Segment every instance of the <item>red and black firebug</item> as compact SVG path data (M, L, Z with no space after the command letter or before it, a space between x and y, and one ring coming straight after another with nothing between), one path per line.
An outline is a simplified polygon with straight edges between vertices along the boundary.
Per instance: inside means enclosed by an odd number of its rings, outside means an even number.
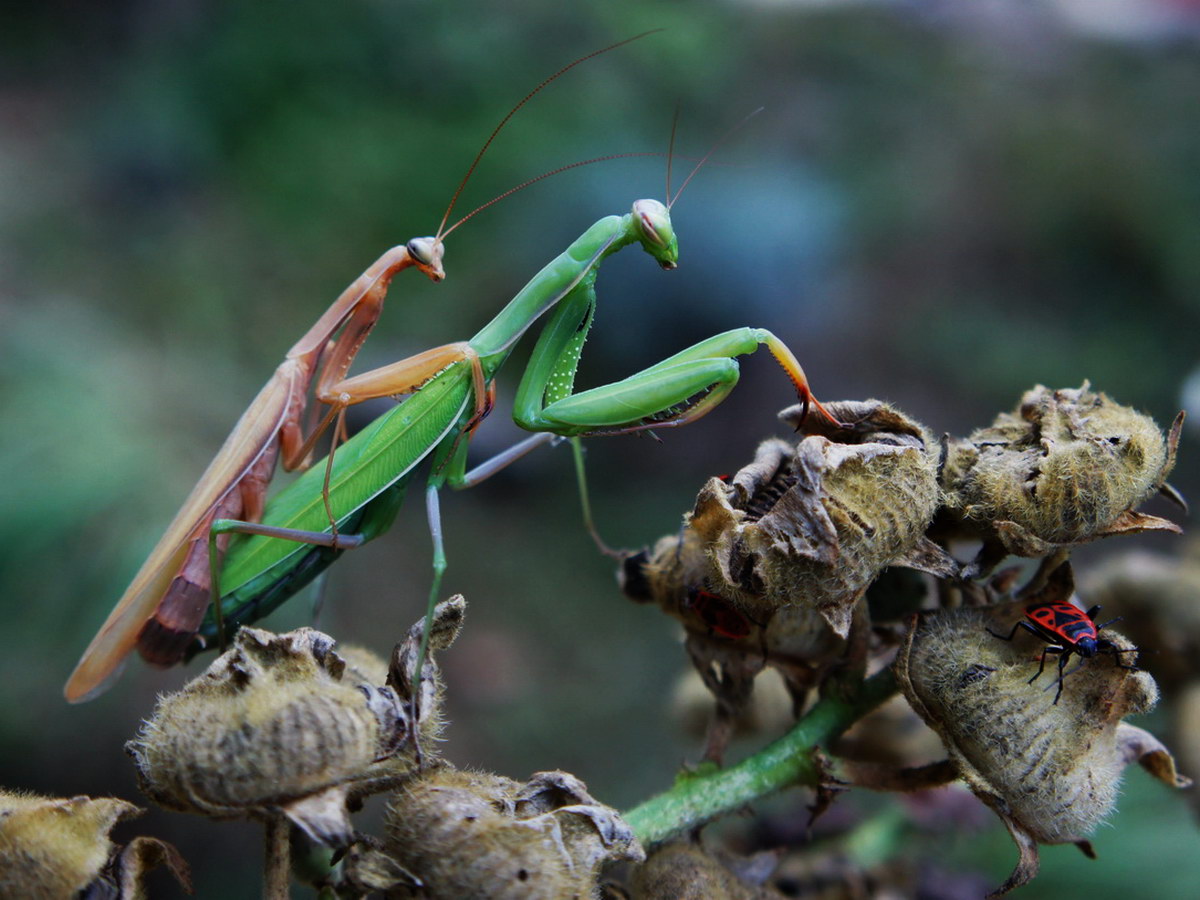
M1085 612L1065 600L1029 605L1025 610L1026 619L1017 622L1007 636L988 630L994 636L1011 642L1018 629L1023 628L1050 644L1043 650L1038 670L1028 683L1032 684L1044 671L1047 654L1056 653L1060 655L1058 670L1058 690L1053 704L1058 703L1063 691L1064 670L1069 656L1073 654L1088 659L1102 653L1113 654L1118 667L1136 671L1137 665L1125 665L1121 660L1121 653L1137 652L1138 648L1118 648L1109 640L1099 637L1100 631L1117 621L1120 616L1098 626L1094 620L1101 606L1094 606Z

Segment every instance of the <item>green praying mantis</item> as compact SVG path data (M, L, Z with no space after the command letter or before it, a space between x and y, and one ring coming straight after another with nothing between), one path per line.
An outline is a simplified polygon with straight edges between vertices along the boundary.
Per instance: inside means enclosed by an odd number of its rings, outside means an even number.
M226 628L260 618L308 582L343 550L373 538L390 527L417 465L430 459L426 502L434 548L434 575L429 602L435 602L446 563L441 534L439 492L444 487L467 488L555 436L577 438L683 425L700 417L722 402L740 377L737 358L765 345L790 377L802 401L832 420L810 391L803 369L786 345L766 329L740 328L707 339L619 382L574 394L574 377L596 308L595 280L602 260L627 246L638 245L666 270L677 266L678 246L667 203L638 199L629 213L601 218L537 274L487 325L468 341L444 345L359 376L344 377L351 359L375 318L364 327L347 298L370 296L376 318L392 274L412 264L436 281L442 277L440 239L416 239L382 257L349 288L296 347L316 353L337 329L330 321L347 321L328 353L314 396L330 407L320 429L301 442L296 420L274 428L267 447L254 455L226 452L238 444L240 424L209 471L228 455L223 472L237 468L242 474L195 514L200 503L191 498L155 554L154 579L138 577L84 655L64 690L69 701L87 700L105 688L135 645L148 660L168 666L194 652L196 638L224 640ZM491 409L495 378L516 343L548 311L549 315L520 383L513 408L516 424L536 434L494 460L468 472L465 461L470 434ZM285 463L308 457L318 432L337 417L339 434L345 408L368 399L408 394L408 398L329 455L325 467L313 466L262 509L262 492L257 493L257 508L242 498L247 483L263 489L281 446ZM185 613L153 595L188 577ZM250 534L230 546L216 591L224 543L231 531ZM259 422L260 395L246 415ZM310 381L316 368L314 361L304 373Z

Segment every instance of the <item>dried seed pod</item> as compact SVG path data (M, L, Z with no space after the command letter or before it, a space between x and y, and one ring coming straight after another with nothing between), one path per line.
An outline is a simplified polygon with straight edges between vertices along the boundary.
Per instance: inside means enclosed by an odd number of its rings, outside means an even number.
M631 900L783 900L784 894L765 884L742 878L723 861L712 854L696 841L684 840L663 845L654 851L634 872L631 885ZM768 869L775 869L773 859Z
M832 415L852 425L836 429L814 417L802 420L799 406L781 412L783 420L801 427L806 435L795 448L780 440L768 440L759 447L754 460L727 483L714 478L701 490L689 523L704 545L710 561L709 584L753 618L781 607L798 606L819 612L838 636L846 637L857 601L877 575L889 565L909 565L948 576L957 570L951 560L923 537L938 504L937 450L922 426L880 401L828 403Z
M916 616L895 666L905 696L923 719L939 733L953 764L968 786L1001 817L1021 852L1018 866L996 895L1032 880L1038 869L1037 843L1075 843L1091 855L1085 838L1114 807L1123 766L1135 760L1168 784L1181 787L1191 782L1177 775L1170 754L1152 735L1121 721L1124 716L1149 711L1157 698L1157 689L1149 673L1121 668L1115 655L1096 655L1070 676L1060 702L1053 703L1054 675L1047 673L1030 683L1046 644L1021 631L1012 642L1000 639L1024 613L1025 603L1015 603L983 608L958 608ZM1057 579L1034 602L1065 601L1070 595L1049 596L1049 592L1062 591L1066 581ZM1129 641L1107 630L1103 633L1119 649L1129 648Z
M307 627L278 636L253 627L240 629L232 648L178 692L161 698L152 716L126 750L134 757L142 790L162 807L220 818L255 817L270 820L280 809L315 842L341 847L353 838L346 803L359 797L392 787L415 767L411 717L411 669L423 623L418 623L395 653L387 687L364 683L357 669L347 667L328 636ZM436 739L440 724L436 666L430 665L422 682L419 730L426 747ZM432 648L447 647L460 625L465 602L459 596L437 606Z
M738 608L737 602L710 589L710 563L701 538L695 530L687 526L681 533L660 538L653 551L624 559L619 578L627 595L640 602L655 602L685 627L687 652L704 685L717 701L715 717L709 722L704 758L718 761L751 702L756 677L769 665L781 674L794 707L803 703L807 693L834 664L846 657L848 642L835 634L825 619L809 607L791 606L770 610L760 620Z
M61 799L0 790L0 897L48 900L80 896L110 897L114 900L135 900L144 896L141 885L143 874L158 864L165 864L189 894L191 890L187 865L172 845L154 838L138 837L121 849L110 841L109 834L116 823L142 814L143 810L121 799L80 797Z
M778 670L769 670L755 680L754 692L733 723L733 735L741 737L754 736L777 737L795 723L793 698ZM712 718L713 695L694 667L681 672L674 685L670 702L672 717L683 733L694 736L704 736Z
M420 897L451 900L557 900L570 897L591 898L598 894L598 875L603 862L640 859L645 858L634 834L614 810L595 801L580 780L564 772L537 772L525 785L501 776L439 767L422 771L396 793L388 810L385 852L423 886ZM388 897L411 896L408 886L394 887Z
M1089 600L1103 605L1106 616L1122 616L1121 626L1139 646L1154 647L1157 652L1151 661L1151 667L1165 694L1169 695L1200 677L1200 558L1189 556L1177 558L1137 550L1108 559L1090 574L1083 585Z
M684 626L691 644L710 648L718 656L730 658L748 654L786 669L795 666L817 667L841 656L845 643L818 613L806 606L787 606L764 610L744 608L738 594L713 579L709 548L697 529L689 526L679 533L662 537L651 551L624 559L620 579L626 595L640 602L654 602Z
M1182 687L1174 703L1174 718L1171 731L1181 766L1185 771L1200 772L1200 681L1196 681ZM1200 816L1200 796L1194 791L1189 793L1188 800L1194 812Z
M946 508L970 531L1001 544L1008 553L1034 558L1105 536L1154 530L1179 531L1179 527L1162 518L1135 513L1134 508L1162 487L1173 466L1182 419L1178 416L1166 439L1152 419L1095 391L1086 382L1078 389L1051 390L1039 385L1025 394L1014 413L1001 413L992 425L950 445L942 475Z

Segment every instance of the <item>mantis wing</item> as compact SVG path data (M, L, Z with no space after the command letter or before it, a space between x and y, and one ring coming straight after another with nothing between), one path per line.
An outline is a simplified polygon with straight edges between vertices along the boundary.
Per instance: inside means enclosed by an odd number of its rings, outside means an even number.
M237 488L244 475L271 446L283 422L291 393L292 367L285 362L247 408L156 546L84 653L64 688L64 694L69 703L81 702L100 692L109 680L117 674L122 663L135 646L143 626L154 614L183 562L190 541L209 526L212 512L225 496Z
M406 476L450 434L469 411L473 388L466 363L450 367L338 448L329 484L329 502L335 521L341 524L382 492ZM307 549L303 544L261 535L238 535L229 545L221 577L222 595L231 594L271 570L275 577L285 577L287 568ZM325 467L320 461L271 499L263 516L263 524L297 530L330 532L330 527L322 496Z

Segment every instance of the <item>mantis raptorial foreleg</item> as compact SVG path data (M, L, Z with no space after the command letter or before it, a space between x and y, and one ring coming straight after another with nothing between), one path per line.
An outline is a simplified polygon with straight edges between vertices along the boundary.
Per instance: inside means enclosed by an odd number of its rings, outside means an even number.
M837 422L812 395L805 374L789 350L771 333L763 329L741 328L709 338L653 366L620 381L574 394L547 404L530 415L524 409L518 423L526 428L553 431L557 434L581 435L615 433L682 425L696 420L718 405L737 383L740 371L734 357L753 353L760 346L768 346L784 367L802 399L831 421Z

